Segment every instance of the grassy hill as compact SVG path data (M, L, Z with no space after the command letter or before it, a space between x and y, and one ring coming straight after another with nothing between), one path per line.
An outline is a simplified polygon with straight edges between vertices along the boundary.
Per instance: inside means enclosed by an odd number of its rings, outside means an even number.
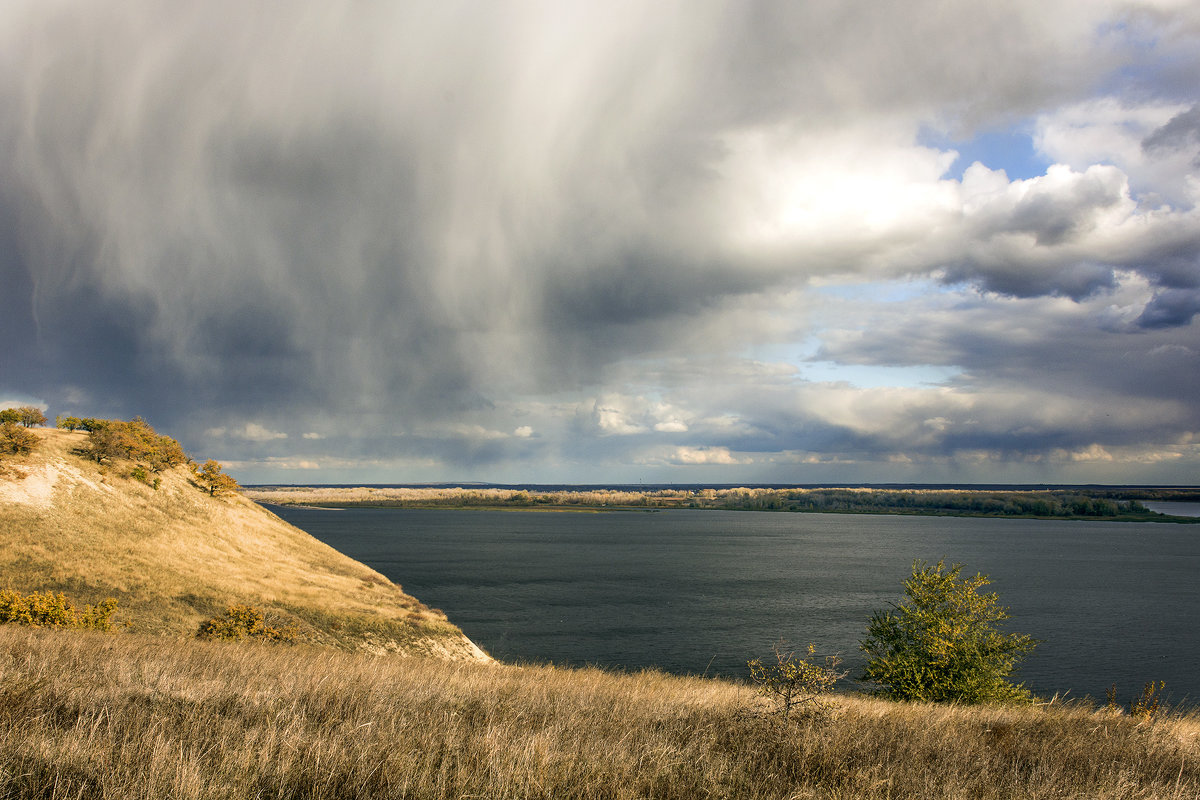
M261 607L273 624L295 626L301 641L353 650L438 655L455 659L486 660L486 656L438 611L426 607L381 574L341 554L238 494L211 496L200 489L187 466L163 470L158 489L130 477L120 465L101 465L79 454L88 434L52 429L32 429L41 441L31 454L6 457L0 477L0 588L22 591L62 591L80 603L94 603L111 596L119 601L118 619L124 619L135 632L192 636L202 620L218 615L234 602Z

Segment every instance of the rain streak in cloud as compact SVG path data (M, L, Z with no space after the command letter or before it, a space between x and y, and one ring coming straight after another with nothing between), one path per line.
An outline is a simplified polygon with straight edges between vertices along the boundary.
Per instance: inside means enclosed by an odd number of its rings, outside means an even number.
M221 0L194 6L12 1L0 8L0 269L0 400L44 404L53 413L145 417L248 482L544 481L813 482L848 481L1187 482L1200 464L1197 317L1200 301L1200 9L1188 2L865 2L363 3L335 0L278 6Z

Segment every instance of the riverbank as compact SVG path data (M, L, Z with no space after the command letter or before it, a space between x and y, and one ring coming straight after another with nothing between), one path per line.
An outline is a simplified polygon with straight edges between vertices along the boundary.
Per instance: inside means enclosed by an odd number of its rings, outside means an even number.
M574 510L583 509L701 509L822 513L895 514L1043 519L1071 519L1197 523L1200 518L1172 516L1155 512L1143 506L1137 496L1165 499L1195 496L1194 489L1100 489L1092 488L1040 490L904 489L878 488L764 488L758 487L632 490L626 489L555 489L484 487L295 487L259 486L243 488L244 495L260 503L322 507L388 507L417 509L454 508Z

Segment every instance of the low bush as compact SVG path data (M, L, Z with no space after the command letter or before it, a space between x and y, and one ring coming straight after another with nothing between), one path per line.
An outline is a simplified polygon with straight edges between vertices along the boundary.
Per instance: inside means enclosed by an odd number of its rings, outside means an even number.
M139 464L133 467L129 473L129 477L157 490L161 484L161 478L156 476L152 478L145 467Z
M222 464L212 459L208 459L201 468L195 470L195 476L201 488L211 496L235 493L239 487L235 479L222 471Z
M32 593L25 595L13 590L0 590L0 623L11 623L36 627L87 629L110 631L114 628L113 616L117 607L117 600L108 598L94 606L87 605L80 609L62 593Z
M201 623L196 636L201 639L238 640L246 638L272 642L291 643L296 640L296 630L291 627L277 628L265 625L263 612L253 606L236 604L229 606L225 613Z
M39 443L38 436L14 422L2 422L0 426L0 454L21 455L30 453Z

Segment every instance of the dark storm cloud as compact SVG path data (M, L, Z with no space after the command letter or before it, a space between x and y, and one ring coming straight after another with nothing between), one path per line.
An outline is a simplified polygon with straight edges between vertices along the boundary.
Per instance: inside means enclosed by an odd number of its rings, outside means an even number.
M943 179L953 157L915 144L922 125L958 136L1088 99L1103 77L1138 61L1118 34L1125 5L812 2L373 4L303 1L282 14L267 5L220 1L182 9L153 3L12 2L0 18L0 250L0 333L19 346L3 355L0 389L45 397L56 412L143 414L198 446L247 462L257 453L290 464L386 465L391 457L425 470L547 463L568 471L602 464L616 474L643 463L737 465L784 451L878 453L944 453L959 448L1023 449L1041 433L1050 447L1090 443L1081 425L1064 434L1057 415L978 433L953 428L969 404L952 391L918 389L893 397L837 386L814 386L759 364L750 352L821 339L824 357L849 364L954 364L979 373L968 391L1027 384L1049 397L1111 385L1094 345L1074 362L1051 341L1037 363L1038 338L1059 336L1036 304L1051 296L1101 314L1103 298L1144 282L1138 305L1103 330L1109 348L1139 335L1178 355L1193 322L1199 233L1193 206L1158 210L1139 199L1118 159L1059 167L1028 182L979 166L958 182ZM808 289L823 282L888 280L928 275L952 292L992 291L1036 306L1006 305L1030 339L1011 351L976 327L989 312L972 307L947 322L925 307L909 328L888 320L872 361L837 332L862 329L869 310L847 306L838 326L814 322L824 310ZM1158 121L1139 141L1144 160L1164 173L1195 140L1195 106ZM1130 368L1144 396L1178 400L1176 381L1149 358ZM1171 31L1172 54L1189 51L1175 16L1165 11L1138 24ZM1106 440L1129 442L1149 429L1133 422ZM1179 435L1185 414L1160 430Z
M1168 123L1157 129L1142 141L1142 149L1149 153L1174 150L1187 149L1196 153L1200 153L1200 105L1194 105L1190 109L1172 117ZM1195 157L1200 158L1200 154Z
M1189 325L1196 314L1200 312L1200 290L1168 289L1155 294L1137 321L1138 326L1149 329L1177 327Z

